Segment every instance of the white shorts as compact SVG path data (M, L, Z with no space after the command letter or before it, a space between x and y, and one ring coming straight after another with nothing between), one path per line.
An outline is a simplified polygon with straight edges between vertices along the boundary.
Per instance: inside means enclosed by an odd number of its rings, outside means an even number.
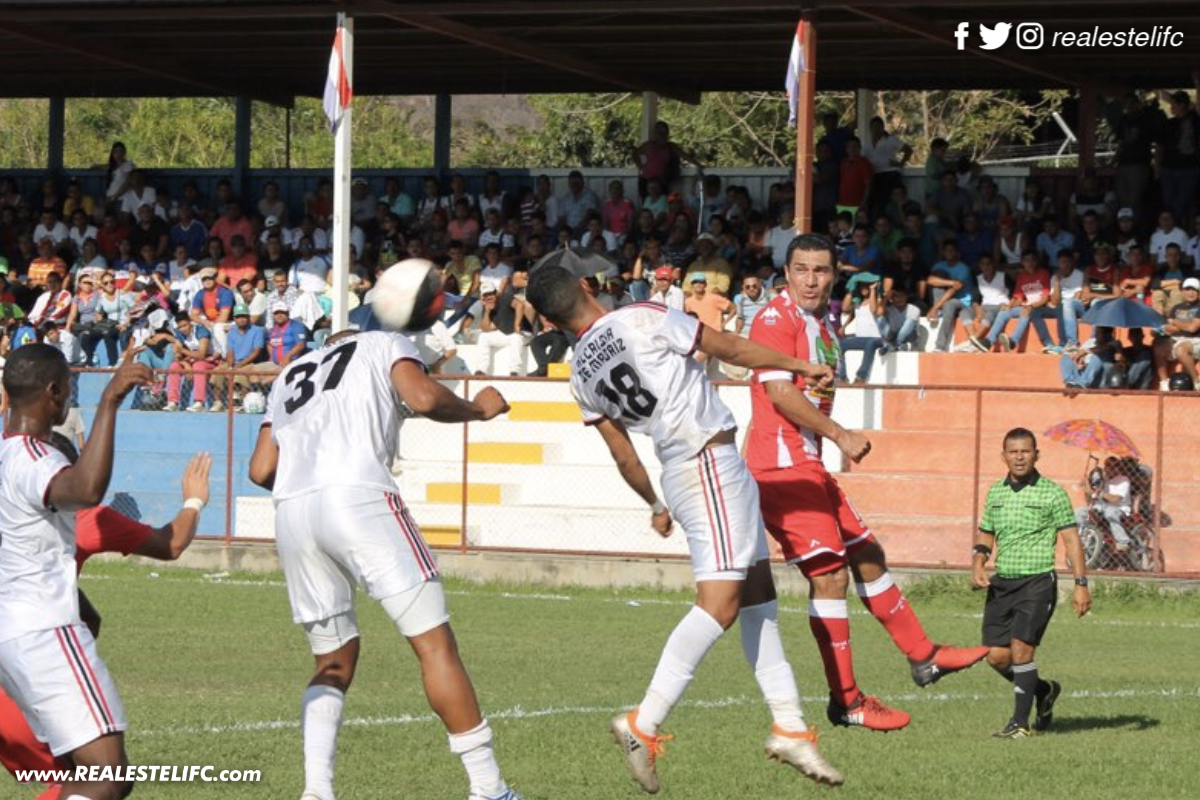
M94 639L84 624L31 633L0 644L0 685L18 705L39 741L47 744L56 757L69 753L103 736L127 730L127 722L124 709L108 670L97 654Z
M331 487L278 502L276 509L276 539L295 623L313 623L353 610L356 584L360 584L371 598L381 601L438 577L437 565L413 518L397 493L359 487Z
M682 528L686 536L696 581L745 579L748 568L769 556L759 504L758 487L734 445L718 445L705 448L695 457L663 468L661 482L665 501L673 518Z

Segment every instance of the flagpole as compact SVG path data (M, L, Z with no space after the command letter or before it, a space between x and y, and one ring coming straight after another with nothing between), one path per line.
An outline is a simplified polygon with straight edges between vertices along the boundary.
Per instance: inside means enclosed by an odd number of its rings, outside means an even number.
M799 77L799 104L796 125L795 218L795 227L798 233L812 232L812 202L814 154L813 149L813 134L815 122L815 59L816 31L810 20L802 19L800 24L802 28L801 44L803 51L802 71Z
M331 292L332 296L332 333L348 328L348 276L351 265L350 254L350 237L352 222L350 210L352 158L352 104L346 104L335 132L334 183ZM343 45L342 54L347 83L353 86L353 74L354 22L352 17L338 13L338 25L342 32Z

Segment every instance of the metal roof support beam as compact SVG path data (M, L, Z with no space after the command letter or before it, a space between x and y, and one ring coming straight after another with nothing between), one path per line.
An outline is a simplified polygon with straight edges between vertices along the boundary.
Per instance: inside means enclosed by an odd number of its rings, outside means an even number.
M445 180L449 174L451 167L452 121L452 96L448 93L439 93L435 97L434 148L434 168L440 180Z
M413 14L392 3L378 0L365 0L355 4L355 8L376 13L406 25L439 34L507 55L594 80L600 80L626 90L640 92L650 90L685 103L696 104L700 99L700 91L659 82L653 79L627 73L609 66L515 38L497 35L445 17L426 14Z
M216 97L225 96L236 96L243 93L243 89L214 84L199 78L188 69L160 63L146 64L106 46L93 43L82 44L59 31L39 26L3 23L0 29L11 35L57 51L69 53L85 59L162 78L166 78L183 86L200 89L207 95ZM256 95L252 98L289 108L293 100Z
M874 20L888 26L946 46L948 49L955 46L954 38L946 31L935 28L917 17L902 11L888 10L876 7L846 6L846 10L868 19ZM998 63L1012 69L1037 76L1056 86L1061 85L1078 87L1091 84L1094 80L1087 76L1066 71L1048 71L1037 66L1033 61L1005 56L995 52L975 49L970 51L971 55ZM1120 87L1108 87L1114 91Z

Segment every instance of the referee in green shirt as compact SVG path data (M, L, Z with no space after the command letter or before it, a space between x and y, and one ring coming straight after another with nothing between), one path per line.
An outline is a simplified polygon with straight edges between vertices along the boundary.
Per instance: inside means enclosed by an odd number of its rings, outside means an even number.
M1038 451L1035 434L1025 428L1015 428L1004 436L1002 455L1009 474L989 488L972 558L973 586L988 591L983 620L983 643L991 648L987 662L1014 685L1015 707L1009 723L994 735L1001 738L1027 738L1050 727L1054 705L1061 691L1059 682L1040 680L1034 655L1056 607L1057 581L1055 570L1055 544L1061 534L1075 581L1072 605L1077 616L1085 616L1091 605L1085 562L1072 504L1064 488L1037 472ZM995 574L989 577L985 564L996 549ZM1036 723L1031 727L1028 721L1036 699Z

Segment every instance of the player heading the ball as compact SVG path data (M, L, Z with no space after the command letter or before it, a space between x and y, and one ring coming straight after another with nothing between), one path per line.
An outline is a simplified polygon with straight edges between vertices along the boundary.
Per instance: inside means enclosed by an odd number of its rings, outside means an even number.
M446 423L489 420L508 411L508 404L495 388L485 388L467 402L427 375L416 347L400 333L375 332L333 334L324 347L295 360L275 379L250 465L250 480L272 491L276 509L276 539L295 622L305 627L315 659L315 673L302 697L302 721L305 761L305 790L301 800L333 800L334 760L346 693L352 682L359 653L359 636L354 609L356 582L381 605L417 654L428 700L448 730L450 750L461 757L469 779L471 800L520 800L503 779L492 750L492 731L480 712L474 689L458 654L435 561L389 471L398 443L402 401L415 413Z
M818 386L828 386L834 376L828 367L814 365L705 326L690 316L657 304L637 303L609 313L585 290L583 282L564 268L546 266L533 270L526 298L542 316L576 336L571 387L581 407L584 421L600 431L625 481L652 508L651 525L663 537L671 534L673 514L686 535L697 586L697 602L670 635L644 699L635 711L614 718L610 726L633 777L647 793L659 791L656 761L667 737L659 734L659 727L683 695L702 659L740 615L743 647L775 722L765 744L768 756L791 765L816 782L841 785L843 776L826 762L802 716L799 693L778 632L776 595L770 571L757 489L735 446L736 421L705 375L704 366L693 357L698 350L714 358L749 368L759 367L798 373ZM661 483L666 504L661 503L630 439L629 431L650 435L663 468Z

